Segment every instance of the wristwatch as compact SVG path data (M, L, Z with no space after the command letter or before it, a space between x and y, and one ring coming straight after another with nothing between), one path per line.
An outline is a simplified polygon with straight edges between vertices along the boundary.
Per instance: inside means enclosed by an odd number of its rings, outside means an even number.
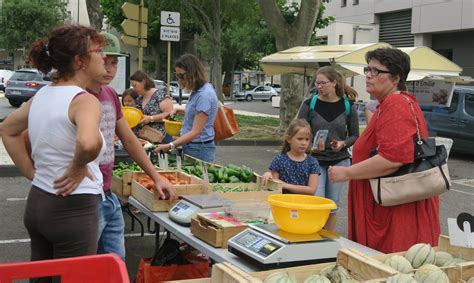
M171 142L169 143L170 147L170 150L173 150L177 147Z

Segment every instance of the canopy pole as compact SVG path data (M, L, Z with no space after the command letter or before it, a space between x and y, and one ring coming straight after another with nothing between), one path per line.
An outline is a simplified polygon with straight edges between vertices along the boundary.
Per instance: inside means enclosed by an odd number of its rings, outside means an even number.
M306 66L304 66L304 73L303 88L303 99L304 97L305 92L306 78Z

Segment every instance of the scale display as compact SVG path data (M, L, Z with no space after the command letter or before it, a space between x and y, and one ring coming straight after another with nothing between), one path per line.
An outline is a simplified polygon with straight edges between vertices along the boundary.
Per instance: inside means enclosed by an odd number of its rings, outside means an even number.
M237 239L236 242L240 244L246 248L264 257L268 256L280 248L281 246L277 245L269 240L261 237L253 233L248 233Z

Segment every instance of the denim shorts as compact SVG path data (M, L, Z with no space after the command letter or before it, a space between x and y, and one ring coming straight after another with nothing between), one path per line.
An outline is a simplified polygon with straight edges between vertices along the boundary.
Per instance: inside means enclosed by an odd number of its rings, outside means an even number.
M100 203L99 210L99 240L97 253L99 254L114 253L121 257L125 262L125 250L124 231L125 227L124 220L120 203L116 195L112 192L105 195L105 200Z
M214 141L211 141L213 142L203 144L193 143L189 143L184 145L183 148L184 154L186 154L196 158L207 162L211 162L214 161L215 156L216 148Z
M328 176L328 166L324 166L320 165L321 171L321 175L319 176L319 180L317 190L315 194L317 196L328 198L332 200L337 204L337 208L331 211L331 213L336 213L339 209L341 198L341 194L343 190L347 187L347 182L343 182L333 183L329 181ZM350 166L350 159L342 160L333 166L342 166L346 167Z

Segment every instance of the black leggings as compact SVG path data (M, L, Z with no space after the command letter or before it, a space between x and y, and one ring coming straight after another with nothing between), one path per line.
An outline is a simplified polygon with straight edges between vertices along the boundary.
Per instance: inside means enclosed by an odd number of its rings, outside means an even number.
M27 229L31 239L31 261L63 258L96 254L97 250L98 240L99 204L100 195L86 194L71 195L64 197L48 193L32 185L27 201L24 219L24 224Z

